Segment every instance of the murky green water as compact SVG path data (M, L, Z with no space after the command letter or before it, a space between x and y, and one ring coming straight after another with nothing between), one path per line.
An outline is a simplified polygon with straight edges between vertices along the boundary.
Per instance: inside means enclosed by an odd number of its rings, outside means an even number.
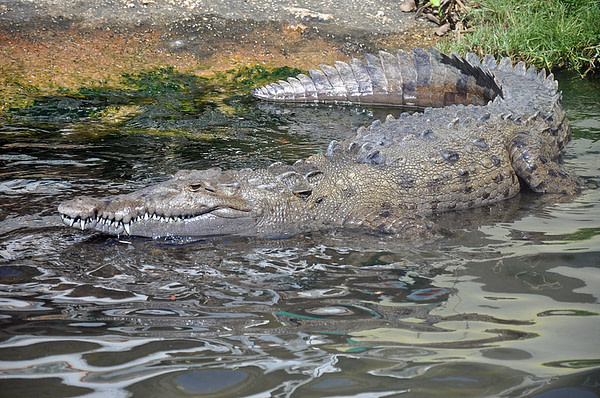
M180 168L261 167L275 160L292 161L324 149L330 139L348 136L356 127L390 111L386 109L286 107L255 103L243 96L227 97L220 89L200 86L189 94L160 85L141 92L92 92L41 100L29 109L12 111L0 127L0 388L2 397L129 397L217 396L222 397L391 397L598 397L600 388L600 190L594 188L600 180L600 82L560 78L575 138L566 151L565 162L586 178L591 188L575 199L568 201L526 193L498 206L443 216L436 220L454 232L448 238L416 245L389 238L336 231L303 235L284 240L183 240L179 241L125 240L63 228L55 210L59 202L79 194L102 195L132 190L166 178Z

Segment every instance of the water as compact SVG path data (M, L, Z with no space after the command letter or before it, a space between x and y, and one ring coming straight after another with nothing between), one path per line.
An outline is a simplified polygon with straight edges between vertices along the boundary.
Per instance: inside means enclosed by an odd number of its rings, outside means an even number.
M132 190L166 178L180 168L261 167L275 160L292 161L324 149L331 138L343 138L363 124L390 111L376 108L286 107L255 103L242 96L227 97L208 90L206 102L178 96L106 92L42 99L26 110L13 110L0 127L0 387L3 397L106 397L218 396L223 397L392 397L600 397L600 190L600 81L559 76L575 138L566 151L565 162L587 180L589 189L572 201L526 193L497 206L438 217L437 221L453 233L443 239L415 244L388 237L336 231L307 234L284 240L225 239L160 241L109 237L62 227L55 206L78 194L103 195Z

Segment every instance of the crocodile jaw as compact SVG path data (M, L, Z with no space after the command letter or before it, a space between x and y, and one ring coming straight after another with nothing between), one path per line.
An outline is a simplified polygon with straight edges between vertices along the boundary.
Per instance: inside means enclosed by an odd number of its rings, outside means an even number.
M248 213L234 210L225 212L220 209L194 216L164 216L156 214L144 213L143 215L132 218L127 222L107 217L100 217L96 214L88 217L77 215L66 210L66 206L70 206L68 201L58 206L62 221L65 225L83 230L93 230L112 235L129 235L153 238L175 236L209 236L237 234L242 235L251 233L254 229L256 222Z
M94 230L113 235L132 235L146 237L187 236L242 235L253 234L260 213L246 200L236 184L223 183L220 179L224 176L219 168L200 171L183 171L178 173L170 180L127 194L101 199L86 197L79 197L60 204L58 210L65 225L82 229Z

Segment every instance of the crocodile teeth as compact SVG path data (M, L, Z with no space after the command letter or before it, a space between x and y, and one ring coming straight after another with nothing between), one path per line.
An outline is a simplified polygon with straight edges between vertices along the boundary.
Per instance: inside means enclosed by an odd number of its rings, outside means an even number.
M100 227L99 230L122 230L129 235L131 235L131 227L133 223L149 220L157 221L165 223L172 223L181 222L194 217L193 215L162 216L155 213L153 215L147 212L142 215L132 217L129 222L115 220L108 217L102 217L95 215L84 219L79 217L73 218L66 215L61 215L61 219L63 222L71 227L75 227L83 230L96 226ZM106 228L101 228L102 226Z

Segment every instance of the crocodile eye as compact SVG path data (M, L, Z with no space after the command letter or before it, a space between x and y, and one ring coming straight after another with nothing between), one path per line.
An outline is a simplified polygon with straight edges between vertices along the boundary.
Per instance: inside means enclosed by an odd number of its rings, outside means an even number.
M188 184L188 188L193 192L196 192L203 189L210 192L215 192L215 189L211 186L205 182L201 182L197 183L192 183Z

